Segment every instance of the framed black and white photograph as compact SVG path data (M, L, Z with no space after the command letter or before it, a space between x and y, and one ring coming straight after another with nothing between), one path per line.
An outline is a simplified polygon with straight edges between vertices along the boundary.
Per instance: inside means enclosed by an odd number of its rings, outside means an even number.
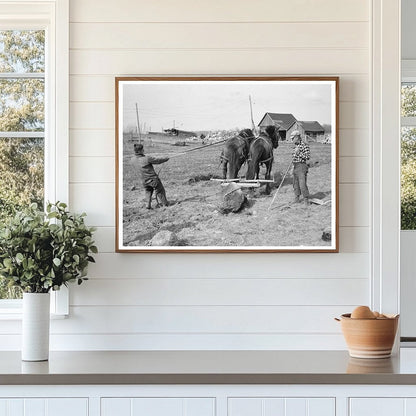
M338 252L338 77L118 77L116 84L116 251L121 252Z

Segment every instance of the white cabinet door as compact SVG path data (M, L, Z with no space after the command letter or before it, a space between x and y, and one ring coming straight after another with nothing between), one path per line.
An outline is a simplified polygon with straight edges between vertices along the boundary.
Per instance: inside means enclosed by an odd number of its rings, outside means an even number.
M24 398L10 399L4 398L0 400L0 416L83 416L88 416L88 398L30 398Z
M416 398L350 398L350 416L409 416L416 415Z
M101 416L215 416L215 398L101 398Z
M335 398L228 398L228 416L335 416Z
M350 401L350 416L405 416L405 399L397 398L351 398Z

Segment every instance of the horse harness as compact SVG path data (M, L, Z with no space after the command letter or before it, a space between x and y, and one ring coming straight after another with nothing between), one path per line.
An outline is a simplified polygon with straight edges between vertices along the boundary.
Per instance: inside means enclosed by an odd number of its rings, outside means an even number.
M260 136L254 140L251 144L251 146L253 146L257 140L264 140L269 146L271 145L271 158L270 156L269 158L259 161L259 164L264 164L270 161L273 161L274 158L273 153L273 147L268 139L269 138L267 138L263 136ZM249 161L252 159L250 158L246 159Z
M245 147L246 143L245 138L239 135L233 137L237 139L240 141L240 144L242 140L243 143L239 145L238 149L242 148L240 147ZM224 160L227 162L229 162L229 159L222 154L220 155L220 159ZM243 159L246 160L248 156L246 153L246 152L243 151Z

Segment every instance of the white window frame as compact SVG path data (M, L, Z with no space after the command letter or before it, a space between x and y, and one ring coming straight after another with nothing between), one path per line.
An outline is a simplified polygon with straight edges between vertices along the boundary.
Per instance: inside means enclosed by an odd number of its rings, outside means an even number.
M371 303L372 309L389 313L400 313L400 148L400 124L401 46L401 5L400 0L372 0L372 89L371 93L372 111L372 142L371 146L372 162L372 200L371 212L372 216L371 261Z
M68 202L69 198L69 59L69 0L0 0L0 30L25 30L31 29L45 30L47 35L45 45L45 201L57 201ZM51 311L53 315L62 316L69 314L69 297L67 288L62 287L60 291L51 291ZM21 318L21 300L0 300L0 319L10 319Z

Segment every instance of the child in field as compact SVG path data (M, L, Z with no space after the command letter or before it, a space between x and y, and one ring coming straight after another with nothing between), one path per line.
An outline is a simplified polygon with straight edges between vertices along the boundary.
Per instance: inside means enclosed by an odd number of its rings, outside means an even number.
M144 152L143 145L137 142L134 146L135 155L132 159L132 165L137 168L141 177L142 183L145 189L147 200L147 209L152 209L151 203L153 192L155 192L157 205L168 206L169 204L166 197L166 193L163 185L159 177L155 171L153 165L164 163L170 159L166 157L145 156Z

